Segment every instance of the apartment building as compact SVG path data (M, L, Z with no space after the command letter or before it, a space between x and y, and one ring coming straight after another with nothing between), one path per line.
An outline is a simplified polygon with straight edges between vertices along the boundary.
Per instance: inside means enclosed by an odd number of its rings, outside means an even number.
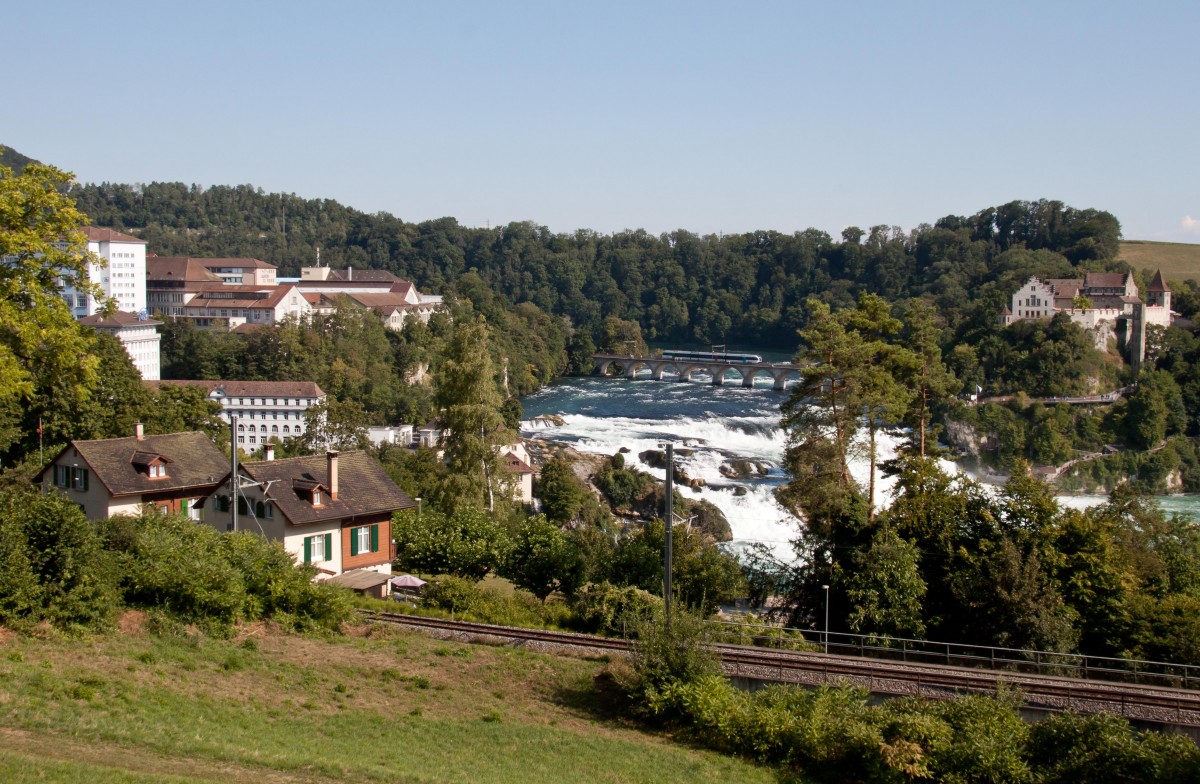
M199 387L204 390L207 397L222 406L221 417L228 425L235 415L238 419L236 438L238 446L247 451L254 451L274 437L285 440L303 435L305 431L305 412L327 399L325 394L315 382L224 381L206 380L169 380L150 385L155 389L164 384Z

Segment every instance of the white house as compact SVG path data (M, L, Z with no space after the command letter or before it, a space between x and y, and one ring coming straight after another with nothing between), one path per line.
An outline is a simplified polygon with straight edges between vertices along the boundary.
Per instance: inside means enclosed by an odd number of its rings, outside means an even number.
M345 582L355 588L371 590L380 596L384 595L395 555L391 526L393 512L416 507L416 503L390 480L378 462L362 451L243 463L239 467L241 494L238 529L258 532L269 538L279 540L297 561L314 565L322 578L334 578L353 571L357 579ZM214 494L204 515L205 522L221 530L231 529L231 499L227 488Z
M119 514L137 515L146 504L199 519L204 501L229 475L228 459L202 432L188 432L146 436L138 423L132 437L70 442L37 477L46 493L55 488L81 507L88 518L95 521Z

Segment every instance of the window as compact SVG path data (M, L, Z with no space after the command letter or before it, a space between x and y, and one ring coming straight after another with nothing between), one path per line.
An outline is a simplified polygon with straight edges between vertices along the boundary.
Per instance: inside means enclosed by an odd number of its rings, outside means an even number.
M72 467L72 485L73 489L81 491L87 491L88 487L88 478L89 470L76 467Z
M322 502L320 490L314 490L312 496L313 500L312 502L314 506L320 506Z
M332 534L325 534L305 537L304 542L304 563L314 563L327 561L332 558Z
M153 464L148 467L148 476L151 478L161 478L166 477L166 473L165 466L161 464Z
M377 552L379 548L378 543L378 524L353 528L350 533L351 555L354 556L364 553Z

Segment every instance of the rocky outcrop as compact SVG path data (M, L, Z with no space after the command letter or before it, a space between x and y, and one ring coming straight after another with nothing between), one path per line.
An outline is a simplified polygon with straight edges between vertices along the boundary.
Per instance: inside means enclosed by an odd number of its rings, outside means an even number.
M727 478L736 479L745 479L754 476L766 476L769 472L769 466L762 462L745 459L738 459L725 462L719 468L720 473Z
M953 448L964 454L976 457L979 456L982 443L982 439L979 433L973 425L963 422L946 420L943 436L947 443Z

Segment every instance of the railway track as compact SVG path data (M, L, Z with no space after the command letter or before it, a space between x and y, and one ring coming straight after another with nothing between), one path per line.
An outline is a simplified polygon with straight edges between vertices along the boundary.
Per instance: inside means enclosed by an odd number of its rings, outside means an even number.
M1002 671L991 671L936 664L922 664L867 659L812 652L771 650L731 644L716 644L711 647L719 655L726 676L751 680L812 685L846 683L866 688L873 694L943 698L967 694L993 693L1002 688L1018 690L1027 708L1036 711L1112 712L1136 721L1200 728L1200 691ZM553 651L565 649L594 654L628 653L630 646L626 640L575 633L513 627L383 612L361 611L367 620L422 629L441 637L470 642L500 642Z

